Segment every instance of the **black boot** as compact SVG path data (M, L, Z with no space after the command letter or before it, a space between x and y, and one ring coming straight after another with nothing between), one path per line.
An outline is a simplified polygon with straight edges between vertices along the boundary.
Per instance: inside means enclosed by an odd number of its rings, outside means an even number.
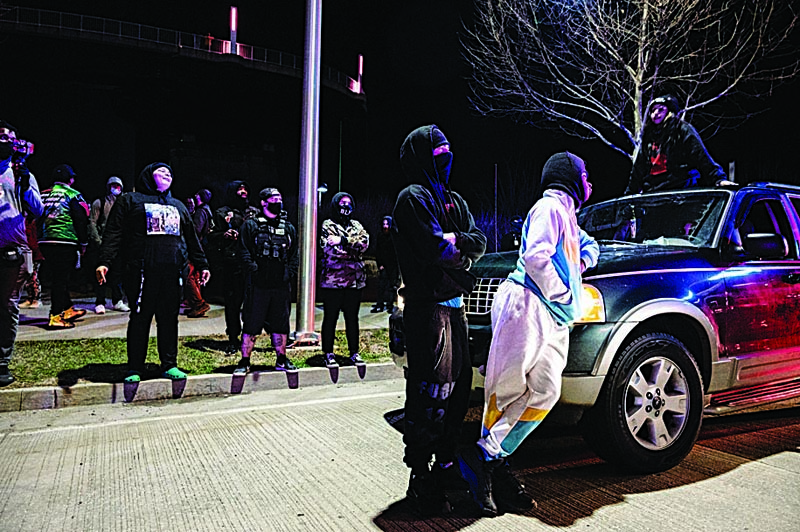
M442 489L438 485L435 478L428 472L426 466L425 470L412 470L407 491L407 500L413 512L422 517L430 517L449 513L450 509L449 504Z
M507 459L502 459L492 473L492 479L493 495L497 505L502 509L507 510L526 511L535 508L538 504L525 491L525 487L516 477L509 465Z
M8 365L0 365L0 387L8 386L8 385L12 384L15 380L8 367Z
M483 517L494 517L498 515L498 509L493 496L492 487L492 472L499 464L499 460L486 461L484 451L476 444L460 452L458 456L459 465L463 477L469 485L469 489Z

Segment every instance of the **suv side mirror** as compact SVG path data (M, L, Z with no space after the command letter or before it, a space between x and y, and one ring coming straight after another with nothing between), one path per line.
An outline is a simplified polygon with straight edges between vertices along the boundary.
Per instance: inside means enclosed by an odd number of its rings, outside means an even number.
M743 239L742 246L747 253L761 259L781 259L788 257L788 244L785 238L779 234L757 233L752 233L747 235Z

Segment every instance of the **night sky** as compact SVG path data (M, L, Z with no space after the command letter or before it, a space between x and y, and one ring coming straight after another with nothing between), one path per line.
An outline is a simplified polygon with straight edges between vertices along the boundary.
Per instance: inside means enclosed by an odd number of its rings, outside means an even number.
M343 117L341 108L333 118L326 107L325 88L322 99L320 180L332 186L339 163L336 131L343 126L342 188L359 193L394 195L403 186L398 163L399 146L408 132L425 123L437 123L449 138L455 156L452 185L472 202L484 202L492 196L496 164L501 185L510 175L525 172L537 181L542 164L553 152L568 149L587 160L597 200L622 194L630 167L629 160L597 141L587 141L501 119L478 117L468 104L468 80L470 73L461 56L459 36L470 16L470 1L425 1L385 2L350 0L323 3L322 64L355 76L358 54L364 54L366 111L354 111L352 120ZM736 158L738 181L773 180L800 184L800 174L793 160L800 143L797 127L800 116L796 99L798 81L782 87L762 103L762 112L733 131L723 131L705 141L710 152L723 167ZM257 94L246 92L247 70L232 73L242 90L197 101L196 112L180 113L154 104L139 104L153 113L155 124L219 138L219 142L246 143L247 136L258 136L258 124L286 120L285 135L275 144L285 152L276 169L287 187L297 183L299 139L299 94L267 107L253 106L253 112L228 121L224 109L237 99L258 99ZM115 163L130 169L143 163L126 156L115 156L113 147L87 137L87 132L102 129L105 118L92 113L94 90L77 91L73 105L82 110L81 127L70 128L75 117L37 116L32 95L25 110L5 102L4 116L21 129L21 137L29 130L60 146L48 157L48 147L37 143L37 154L43 167L68 153L73 164L98 174L87 187L96 190ZM227 39L229 2L172 0L168 3L161 1L114 2L29 0L27 7L75 12ZM236 3L240 12L237 42L303 55L306 2L268 2L248 0ZM82 78L97 87L96 72L83 71L81 54L63 60L70 65L60 76ZM31 57L10 57L1 39L0 48L4 64L25 61L33 71L43 52L31 49ZM157 147L138 140L137 151L158 153ZM43 132L57 124L63 139ZM109 49L107 62L111 65L120 49ZM45 72L37 84L46 89L48 82ZM33 171L48 174L49 168L37 169L32 157ZM214 117L204 125L196 115ZM109 159L109 166L99 166L98 158ZM276 107L290 107L282 115ZM156 144L162 139L156 135L150 141ZM141 94L158 94L149 88ZM90 149L91 142L103 149Z

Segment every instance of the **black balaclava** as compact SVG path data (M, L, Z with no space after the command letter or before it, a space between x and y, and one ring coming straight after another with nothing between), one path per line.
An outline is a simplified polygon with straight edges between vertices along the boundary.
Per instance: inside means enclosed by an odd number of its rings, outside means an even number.
M388 221L388 228L390 231L393 225L393 219L392 217L387 215L382 218L382 222L384 221ZM383 223L381 223L381 231L383 231Z
M563 152L552 155L545 164L542 173L541 189L543 192L548 189L556 189L561 190L567 193L575 200L576 208L581 206L586 196L586 191L583 185L582 174L586 171L584 161L580 158L568 152Z
M352 212L355 208L355 202L353 198L349 193L344 192L340 192L335 194L331 201L332 217L335 221L341 225L348 225L349 223ZM348 197L351 201L351 209L341 209L338 202L344 197Z
M149 195L170 195L170 188L163 192L159 192L156 187L155 181L153 176L153 172L160 167L165 167L169 169L171 174L172 172L171 168L168 164L159 162L148 164L140 173L135 184L135 191L141 193Z
M453 154L449 152L433 157L433 151L436 147L449 143L444 135L436 125L428 125L417 128L407 136L401 147L400 154L401 165L407 177L415 183L429 186L437 199L443 207L449 203L446 193L449 187L450 172L453 159Z
M281 194L277 188L268 187L261 190L259 194L260 200L265 201L273 196ZM283 209L283 205L282 201L278 202L268 203L266 207L269 212L277 216L280 215Z

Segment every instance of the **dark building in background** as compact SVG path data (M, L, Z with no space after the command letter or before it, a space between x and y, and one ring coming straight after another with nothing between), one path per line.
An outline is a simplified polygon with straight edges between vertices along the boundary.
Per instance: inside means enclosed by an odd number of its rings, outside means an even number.
M18 126L21 137L35 142L36 149L28 164L36 175L47 176L54 165L64 161L79 169L87 198L101 195L109 175L120 175L130 191L134 177L145 163L158 160L169 163L177 176L173 194L182 199L200 188L210 188L218 198L228 180L245 179L257 189L270 185L287 191L287 196L298 194L302 101L302 55L284 54L288 67L269 67L247 58L195 49L192 34L179 34L172 45L110 34L108 20L95 35L69 28L2 23L0 15L0 62L16 82L4 83L2 118ZM321 92L319 179L335 186L340 171L356 178L365 172L360 154L366 135L366 98L343 87L342 74L327 70Z

